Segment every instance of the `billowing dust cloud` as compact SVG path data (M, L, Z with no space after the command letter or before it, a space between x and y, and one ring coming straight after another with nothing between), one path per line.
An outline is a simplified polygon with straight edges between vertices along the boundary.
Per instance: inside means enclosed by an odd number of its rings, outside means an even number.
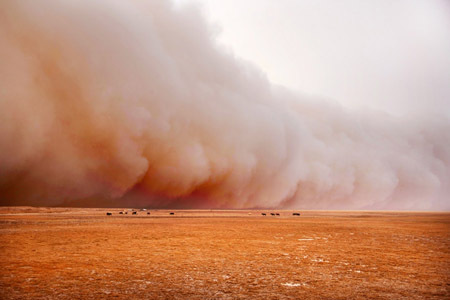
M167 1L62 1L2 0L0 7L0 204L69 205L136 205L159 207L251 208L256 207L350 209L450 209L450 121L444 116L412 116L399 119L381 112L348 110L338 105L309 96L299 95L271 84L257 68L235 57L216 44L214 34L195 6L176 7Z

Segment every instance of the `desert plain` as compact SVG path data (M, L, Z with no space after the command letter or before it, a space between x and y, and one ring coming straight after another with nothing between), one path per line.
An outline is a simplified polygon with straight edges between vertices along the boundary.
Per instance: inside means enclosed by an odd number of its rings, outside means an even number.
M0 207L0 299L450 299L450 213L413 212L301 211L301 216L293 216L291 210L159 210L137 211L137 215L132 215L129 209L108 209ZM278 212L281 216L271 216L269 212ZM119 211L129 211L121 216Z

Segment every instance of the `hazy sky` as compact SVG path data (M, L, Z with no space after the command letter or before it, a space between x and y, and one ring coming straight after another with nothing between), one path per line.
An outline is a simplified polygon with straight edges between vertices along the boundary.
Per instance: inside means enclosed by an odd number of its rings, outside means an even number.
M448 19L449 5L442 2L363 2L223 1L205 3L203 16L197 5L175 6L170 1L76 0L0 0L0 188L0 205L42 205L144 207L227 208L365 209L450 210L450 122L449 95L450 45ZM373 110L366 107L381 109L394 114ZM291 88L273 85L271 81ZM225 47L218 46L216 37Z
M181 3L196 3L201 5L207 18L220 28L219 41L230 47L235 54L251 61L264 70L271 81L304 92L331 98L347 106L356 107L364 106L387 111L398 115L421 112L427 113L444 112L450 116L450 1L408 0L369 1L351 0L336 1L332 0L177 0Z

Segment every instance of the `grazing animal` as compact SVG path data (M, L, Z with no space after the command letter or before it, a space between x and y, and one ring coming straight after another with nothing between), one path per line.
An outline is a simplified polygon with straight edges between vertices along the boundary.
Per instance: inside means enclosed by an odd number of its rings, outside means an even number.
M137 212L135 211L132 212L133 215L137 215Z
M262 216L266 216L266 213L261 213Z
M147 212L147 215L150 215L150 212Z
M294 216L300 216L300 213L293 213Z
M125 212L125 214L128 214L128 212Z
M174 212L170 212L170 215L174 215Z
M278 213L275 214L278 216L280 216L280 214Z
M112 213L108 212L105 214L108 216L112 215Z
M275 216L275 213L271 213L272 216Z
M123 212L119 212L119 214L123 214Z

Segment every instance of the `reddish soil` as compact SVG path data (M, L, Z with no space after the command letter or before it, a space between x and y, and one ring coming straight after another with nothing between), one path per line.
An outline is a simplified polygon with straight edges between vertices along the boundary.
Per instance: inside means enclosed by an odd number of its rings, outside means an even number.
M281 216L260 216L261 211L173 211L176 215L170 216L168 210L151 211L151 216L138 210L138 215L118 215L119 209L95 209L0 207L0 299L88 299L111 298L136 299L379 299L450 299L450 213L352 212L303 212L300 217L292 216L292 211L278 211ZM107 211L113 212L113 216L106 216Z

